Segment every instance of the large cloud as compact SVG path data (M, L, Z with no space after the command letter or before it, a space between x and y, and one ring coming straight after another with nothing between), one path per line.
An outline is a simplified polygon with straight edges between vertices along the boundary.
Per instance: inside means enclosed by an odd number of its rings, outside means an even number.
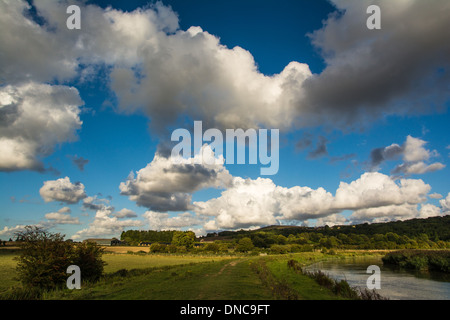
M69 204L73 204L77 203L82 199L86 198L85 187L81 182L72 183L69 177L59 178L61 179L45 181L43 185L39 191L41 196L45 202L49 202L56 201Z
M29 169L43 171L44 167L39 158L50 154L55 145L76 139L76 130L80 128L82 123L79 117L80 107L83 103L76 88L64 86L54 86L32 82L28 82L17 86L9 85L0 88L0 150L0 171L9 171Z
M96 67L105 65L111 67L110 84L119 101L119 109L129 113L142 109L153 121L153 128L160 129L175 122L181 114L200 119L213 126L224 128L244 128L264 126L278 128L290 128L297 113L293 100L297 100L302 94L301 83L311 75L308 65L291 62L279 75L266 76L259 72L253 57L248 51L240 47L228 48L221 44L219 38L198 27L192 27L185 31L179 29L177 16L170 8L159 3L129 12L79 3L82 14L82 28L78 31L68 30L66 25L68 1L53 2L43 1L34 1L35 14L29 14L31 6L24 1L7 1L1 3L0 26L3 30L0 43L6 50L2 57L0 80L11 82L32 79L38 81L67 81L76 78L89 79ZM38 16L42 23L33 20L32 16ZM29 50L30 43L34 50Z
M426 200L426 196L432 188L419 179L401 179L398 183L386 175L376 172L371 173L365 173L358 179L350 183L341 182L336 192L334 206L336 208L355 210L370 207L379 207L389 205L398 205L406 203L413 204L417 204Z
M214 216L215 224L209 223L208 225L214 229L232 229L240 227L244 228L253 226L278 224L275 215L278 215L279 206L274 194L277 186L269 179L259 178L255 180L236 177L233 181L233 186L222 192L220 197L203 202L194 202L195 212L201 216Z
M334 215L347 210L355 211L351 218L355 220L372 219L386 217L413 217L417 215L416 206L424 202L431 188L421 180L411 179L403 179L398 182L383 174L375 172L363 174L360 178L350 183L341 182L334 196L322 188L314 189L298 186L287 188L276 186L271 179L244 179L237 177L233 179L233 184L217 198L202 202L203 201L194 202L194 210L199 216L214 217L205 226L206 230L219 229L231 229L244 228L261 225L277 224L283 221L289 221L304 222L309 219L318 219L319 223L326 221L342 221L342 217Z
M450 2L443 0L424 1L420 0L393 1L387 0L363 0L359 1L339 0L331 0L340 12L330 16L325 22L323 28L312 33L311 38L314 45L322 52L327 66L323 72L305 81L304 86L306 97L299 106L302 112L314 116L306 118L304 122L327 123L331 118L333 126L364 125L366 121L356 122L360 120L370 121L385 114L395 114L425 112L444 105L449 98L450 41L450 21L448 17L450 13ZM370 16L365 12L369 6L375 4L381 7L381 30L369 30L366 26L366 21Z
M322 28L311 34L312 42L322 51L327 67L321 74L313 76L307 65L292 61L278 74L267 76L260 72L251 53L240 47L228 48L221 44L219 38L198 27L180 30L178 17L170 8L159 3L129 12L79 3L82 13L82 29L74 31L66 28L66 9L69 2L34 1L35 13L31 14L30 5L24 1L14 0L0 2L0 42L3 54L0 63L0 82L16 83L26 80L43 81L85 79L95 76L95 71L105 66L110 86L118 98L118 109L127 112L145 112L152 120L152 128L158 130L177 123L181 115L204 121L208 127L233 128L264 127L290 129L297 125L309 126L327 124L333 119L333 126L363 124L360 119L372 120L385 114L425 111L424 106L437 106L448 100L450 44L445 40L449 38L450 28L448 17L450 5L446 0L434 0L431 5L420 0L398 1L381 0L377 1L333 1L340 13L331 15ZM369 4L379 4L382 10L382 30L368 30L366 26L366 10Z
M198 27L192 27L186 31L179 31L173 35L159 37L156 44L147 42L138 76L132 68L115 68L111 74L112 88L118 96L121 110L128 111L138 109L143 110L154 120L152 125L157 126L175 123L181 113L195 119L200 119L213 126L221 128L249 128L266 127L284 129L291 127L295 118L298 114L292 100L302 96L301 83L311 75L308 65L292 62L279 74L270 77L261 74L258 70L253 57L249 52L239 47L230 49L220 44L219 39Z
M163 212L168 211L183 211L191 209L191 197L192 193L201 189L210 188L224 188L229 184L232 178L228 171L224 166L224 160L222 155L215 159L212 149L206 145L202 148L200 153L189 159L172 157L164 157L157 153L152 162L136 173L136 178L133 174L128 177L127 181L120 183L121 194L129 196L129 199L136 202L139 206L148 207L150 210ZM210 158L215 161L206 160Z

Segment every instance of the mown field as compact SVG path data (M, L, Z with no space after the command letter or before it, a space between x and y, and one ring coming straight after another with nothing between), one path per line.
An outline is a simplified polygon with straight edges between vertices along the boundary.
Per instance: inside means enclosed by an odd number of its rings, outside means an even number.
M238 300L311 299L318 300L341 299L325 288L321 287L312 279L305 275L297 274L288 268L287 261L293 258L303 266L321 260L360 254L364 253L344 252L332 256L317 252L315 253L300 253L284 255L255 256L185 255L162 255L127 253L108 253L103 255L103 260L107 263L105 267L105 277L98 282L93 284L83 283L81 290L72 290L64 289L45 293L42 299L59 300L65 299L114 300ZM20 285L18 281L13 279L15 274L15 257L18 253L2 253L0 257L0 294L7 292L11 287Z

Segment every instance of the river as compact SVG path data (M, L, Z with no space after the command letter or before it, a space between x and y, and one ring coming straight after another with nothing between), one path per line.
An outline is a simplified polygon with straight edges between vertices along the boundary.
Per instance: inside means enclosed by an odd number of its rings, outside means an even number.
M367 273L367 269L371 264L380 267L380 288L375 291L390 300L450 300L450 277L448 274L438 273L418 272L383 266L382 257L354 257L356 258L337 259L316 263L305 268L306 270L311 271L319 269L334 279L340 280L342 279L347 280L350 286L365 288L367 287L366 282L372 273Z

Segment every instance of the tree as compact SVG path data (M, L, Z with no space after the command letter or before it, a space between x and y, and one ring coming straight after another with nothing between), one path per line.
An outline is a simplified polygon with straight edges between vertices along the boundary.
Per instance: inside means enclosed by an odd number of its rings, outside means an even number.
M183 232L181 231L177 231L173 234L172 243L177 246L183 246L187 248L185 249L189 249L192 248L195 242L195 233L191 231L187 231Z
M236 248L236 251L241 252L246 252L251 251L254 247L252 240L248 237L244 237L238 241L238 244Z

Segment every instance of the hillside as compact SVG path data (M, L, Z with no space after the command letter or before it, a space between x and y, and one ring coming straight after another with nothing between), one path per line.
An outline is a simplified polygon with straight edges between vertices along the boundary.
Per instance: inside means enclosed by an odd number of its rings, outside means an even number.
M354 234L371 236L377 234L386 234L391 232L401 236L405 235L412 238L425 234L431 239L437 239L446 241L450 241L450 215L441 217L433 217L425 219L413 219L402 221L397 221L381 223L376 223L370 224L366 223L357 225L345 225L329 227L311 227L289 226L269 226L249 231L244 230L234 231L223 231L217 233L218 237L231 239L243 236L264 232L283 235L287 237L291 234L296 235L302 233L320 233L326 236L336 236L339 234ZM207 237L212 237L215 235L209 233Z

